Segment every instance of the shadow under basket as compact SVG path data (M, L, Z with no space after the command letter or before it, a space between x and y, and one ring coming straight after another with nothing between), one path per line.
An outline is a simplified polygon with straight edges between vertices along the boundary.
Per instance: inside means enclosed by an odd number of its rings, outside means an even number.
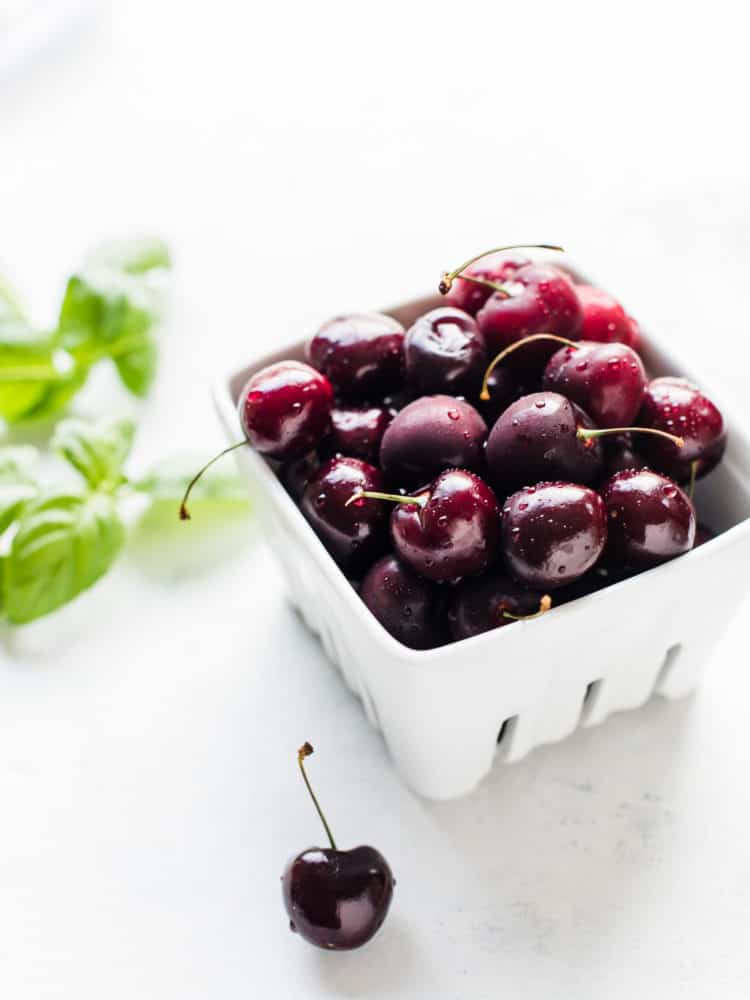
M653 569L552 610L540 619L513 625L429 651L413 651L392 638L366 608L282 486L269 464L249 447L237 452L237 461L253 495L264 534L283 567L293 604L362 703L369 722L381 731L398 771L414 792L431 799L448 799L471 792L497 761L515 762L535 747L562 739L578 727L598 724L613 712L640 706L654 693L677 699L695 688L713 647L745 596L745 568L750 558L750 444L738 422L728 418L728 450L720 466L697 487L696 500L702 519L719 535L697 549ZM229 441L237 441L240 430L235 404L244 382L257 370L280 359L305 357L302 342L237 371L217 386L214 399ZM650 375L677 374L692 377L683 364L644 334L639 348ZM417 316L445 301L430 296L386 311L408 327Z

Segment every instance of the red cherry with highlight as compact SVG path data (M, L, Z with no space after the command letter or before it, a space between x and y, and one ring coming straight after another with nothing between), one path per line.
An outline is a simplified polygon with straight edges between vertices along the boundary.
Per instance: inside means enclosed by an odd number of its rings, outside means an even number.
M442 392L453 395L470 395L478 390L487 361L484 340L478 329L476 322L469 314L453 307L439 307L420 317L406 333L404 344L406 372L408 383L415 393L424 394Z
M438 595L436 585L417 576L407 564L391 553L383 557L372 566L362 581L360 596L372 613L391 635L405 645L415 649L429 649L441 644L442 634L438 619Z
M321 327L308 344L308 359L315 368L324 373L341 397L356 397L361 401L382 396L399 388L403 380L403 345L404 333L402 325L390 316L378 313L345 315L333 318Z
M585 284L577 284L576 288L583 313L583 320L580 339L598 342L620 342L633 347L637 346L639 335L639 328L636 322L610 294L601 289Z
M383 435L395 412L386 406L352 407L337 406L332 409L331 416L332 427L330 444L335 452L364 459L371 462L377 462Z
M555 352L548 362L544 373L543 388L566 396L584 410L599 427L619 427L631 424L640 409L647 383L646 373L639 355L624 343L598 343L581 341L576 347L565 346Z

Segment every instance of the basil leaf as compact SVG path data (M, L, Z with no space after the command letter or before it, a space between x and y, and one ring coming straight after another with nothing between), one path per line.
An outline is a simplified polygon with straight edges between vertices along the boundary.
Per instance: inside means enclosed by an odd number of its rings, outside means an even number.
M16 518L28 501L36 497L38 493L38 485L30 470L37 458L36 449L29 447L9 447L0 450L0 534L2 534Z
M123 467L131 448L135 432L135 423L130 420L101 420L93 424L75 417L59 422L53 436L52 445L81 475L92 489L113 490L125 480Z
M111 496L95 492L87 497L71 494L54 494L31 501L23 511L5 563L2 583L6 618L13 624L23 624L47 614L70 601L97 581L110 567L121 549L124 539L124 529Z

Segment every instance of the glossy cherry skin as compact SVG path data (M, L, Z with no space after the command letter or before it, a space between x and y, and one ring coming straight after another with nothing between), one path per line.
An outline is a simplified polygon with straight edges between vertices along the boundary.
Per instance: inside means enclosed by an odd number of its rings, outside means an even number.
M429 487L417 494L425 501L422 507L412 504L401 504L395 507L391 516L391 534L396 553L419 575L437 583L480 574L497 559L499 551L500 529L500 510L493 491L482 479L467 470L449 470L440 474Z
M598 342L620 342L633 347L637 345L639 337L639 328L636 322L611 295L601 289L585 284L578 284L576 288L583 312L583 322L580 339Z
M503 508L502 537L503 552L507 566L514 577L527 585L544 591L563 587L583 576L597 561L603 552L607 537L607 511L600 495L584 485L562 482L550 482L524 488L509 498Z
M441 630L437 611L438 597L435 585L415 574L408 565L392 553L383 557L372 566L364 578L360 590L361 598L373 614L392 636L405 645L415 649L429 649L441 644Z
M447 395L423 396L410 403L396 415L386 430L381 443L380 462L384 474L391 483L404 488L423 486L448 467L458 467L477 471L483 467L483 447L488 428L477 411L468 402Z
M653 565L672 558L692 548L695 539L696 521L693 505L687 496L673 480L647 469L625 471L616 474L602 485L601 494L608 511L608 532L607 559L611 564L623 563L635 566Z
M667 440L644 435L638 446L650 466L679 482L690 480L692 462L697 461L697 478L704 476L716 466L722 457L726 446L726 431L721 413L712 401L702 394L698 388L684 378L660 377L648 383L637 422L640 426L660 429L680 436L685 443L681 449Z
M543 594L539 591L528 590L501 573L491 573L479 579L464 581L454 588L448 610L448 622L451 635L454 640L467 638L513 623L514 619L506 616L505 612L518 616L526 616L538 613Z
M588 415L564 396L550 392L541 392L522 397L505 410L492 428L487 442L486 455L491 480L499 495L506 496L523 486L549 480L562 480L588 484L596 481L602 470L602 448L598 439L582 440L577 435L578 427L589 429L594 426Z
M353 572L369 563L383 551L387 534L387 513L382 502L363 498L347 506L347 501L357 492L383 489L383 479L377 468L357 458L336 456L324 463L307 484L300 503L300 509L334 559L346 570Z
M494 292L477 315L478 326L485 339L488 355L492 357L513 343L533 334L543 332L557 334L573 340L579 339L582 322L582 309L572 281L561 271L549 265L529 264L515 271L511 281L505 282L504 286L510 294L506 298ZM514 352L504 362L520 372L540 372L555 349L553 342L534 342Z
M630 426L641 406L647 383L647 376L642 362L637 353L625 344L582 342L575 348L564 346L551 357L544 371L543 388L564 395L583 409L599 427L617 427Z
M324 373L341 396L363 400L380 397L399 388L403 379L403 345L404 333L402 325L392 317L382 314L373 313L347 315L334 318L325 323L312 338L308 346L308 359L315 368Z
M465 273L473 277L491 281L497 284L502 284L511 278L519 268L531 263L530 258L519 255L497 255L493 257L485 258L468 268ZM473 282L463 280L459 277L455 279L447 298L451 305L474 316L493 293L491 289Z
M371 939L383 923L391 903L395 881L386 859L373 847L361 846L347 851L315 847L302 852L287 864L282 877L282 890L285 907L290 919L290 928L312 944L328 950L351 950L359 947Z
M406 374L409 385L416 394L443 393L454 395L468 395L478 391L487 362L484 340L473 317L459 309L449 306L435 309L420 317L406 333L404 344Z
M371 462L377 462L383 434L394 415L394 411L384 406L359 407L333 407L331 414L332 427L330 444L334 451L346 455L362 458Z
M240 393L238 410L243 432L250 443L255 449L271 458L286 460L302 455L313 449L328 431L333 400L332 387L327 379L308 365L294 361L282 361L260 370L250 378Z

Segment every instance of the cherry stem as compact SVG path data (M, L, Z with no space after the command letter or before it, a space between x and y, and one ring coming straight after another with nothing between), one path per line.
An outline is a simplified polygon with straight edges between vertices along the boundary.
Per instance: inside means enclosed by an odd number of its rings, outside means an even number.
M691 461L690 468L690 476L687 494L690 500L693 501L696 483L698 467L698 459Z
M310 743L306 741L298 751L297 756L299 768L308 791L323 825L333 850L337 850L337 846L334 839L324 814L313 791L306 773L304 765L304 759L314 753L314 749Z
M190 520L191 516L187 509L187 502L190 494L193 488L206 471L216 462L227 454L249 443L246 439L228 447L215 456L201 468L189 483L185 491L179 510L179 516L180 520Z
M595 439L608 435L630 433L642 433L654 435L670 441L678 448L682 448L684 444L683 438L655 428L641 427L607 428L595 429L585 428L580 425L577 429L577 437L585 442L593 441Z
M502 613L503 617L516 621L527 621L535 619L541 616L547 612L552 608L552 599L548 594L541 597L538 610L535 613L527 615L515 615L508 611L503 609Z
M444 295L449 291L455 278L462 276L469 280L468 276L464 276L460 273L476 262L487 256L497 253L517 249L536 249L551 250L559 252L564 252L562 247L556 245L542 244L516 244L496 248L485 251L469 259L458 268L450 272L445 272L442 277L439 287L440 293Z
M561 336L549 333L538 333L524 338L511 344L495 356L485 371L479 398L484 401L491 399L488 385L489 379L495 368L510 354L529 343L537 341L554 341L578 350L579 344Z
M491 290L505 298L509 298L510 294L504 286L490 280L468 275L461 275L461 280L467 281L480 286L485 287ZM442 292L443 285L442 281L440 287ZM442 294L446 294L444 291Z
M383 500L399 504L411 504L419 506L420 508L424 507L427 501L424 496L405 496L376 491L368 491L358 490L352 494L345 504L345 508L358 500L363 499Z

